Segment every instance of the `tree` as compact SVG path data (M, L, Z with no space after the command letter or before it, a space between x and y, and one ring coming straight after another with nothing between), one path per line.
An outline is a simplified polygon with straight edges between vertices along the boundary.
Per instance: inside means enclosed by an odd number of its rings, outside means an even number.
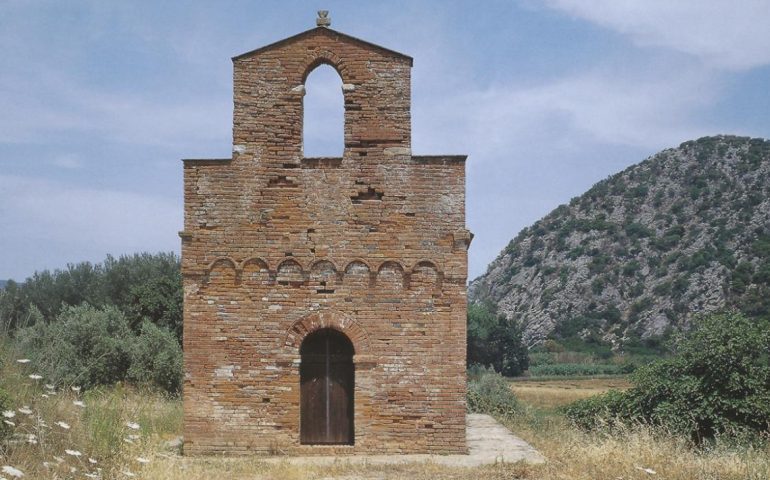
M625 392L614 392L575 403L566 408L566 415L580 426L592 428L609 420L617 420L626 423L639 422L661 426L689 437L696 442L722 435L749 434L767 434L770 430L770 331L767 322L752 320L737 312L730 312L702 317L696 321L691 331L675 340L673 358L658 361L638 369L632 378L633 387Z
M468 309L467 360L468 365L477 364L494 368L497 372L507 376L514 376L519 375L528 368L529 362L527 347L523 344L521 329L517 323L509 320L503 315L495 315L494 307L488 304L469 304Z

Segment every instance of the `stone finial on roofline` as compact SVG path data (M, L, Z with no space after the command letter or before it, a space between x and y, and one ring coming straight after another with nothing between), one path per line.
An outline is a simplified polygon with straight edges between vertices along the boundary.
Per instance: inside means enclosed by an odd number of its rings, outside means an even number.
M319 10L318 13L318 17L316 20L316 25L319 27L330 27L331 23L331 19L328 16L329 11L327 10Z

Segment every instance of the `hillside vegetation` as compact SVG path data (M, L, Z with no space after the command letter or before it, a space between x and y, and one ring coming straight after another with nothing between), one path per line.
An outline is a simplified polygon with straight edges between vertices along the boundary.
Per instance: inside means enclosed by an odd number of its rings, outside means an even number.
M494 305L497 312L522 325L525 342L532 347L551 337L563 343L606 345L619 352L645 346L654 347L673 330L688 325L696 315L735 307L750 318L770 317L770 141L732 136L704 137L658 153L646 160L604 180L519 233L490 265L486 273L472 282L468 296L473 303Z

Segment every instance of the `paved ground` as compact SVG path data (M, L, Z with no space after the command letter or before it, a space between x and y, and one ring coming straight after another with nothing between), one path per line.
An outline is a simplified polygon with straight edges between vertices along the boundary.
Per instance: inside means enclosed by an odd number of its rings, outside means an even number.
M397 455L318 456L293 457L287 456L268 457L263 460L270 462L283 462L291 464L300 464L325 465L341 462L373 464L402 464L426 462L455 467L472 467L501 462L513 463L520 461L531 463L543 463L546 459L526 442L517 437L490 416L479 414L468 414L467 419L467 439L469 450L469 455L433 455L421 454Z

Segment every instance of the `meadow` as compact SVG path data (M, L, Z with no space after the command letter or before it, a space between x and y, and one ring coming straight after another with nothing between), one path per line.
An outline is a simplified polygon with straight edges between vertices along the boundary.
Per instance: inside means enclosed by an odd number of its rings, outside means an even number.
M295 466L285 462L269 463L258 457L227 458L221 457L182 457L177 443L182 427L181 399L148 390L139 390L123 384L97 388L85 392L66 386L53 387L35 373L34 366L7 345L0 357L0 389L6 392L3 409L5 439L1 451L0 467L12 467L0 473L0 478L101 479L143 478L156 480L251 479L440 479L530 479L534 480L589 479L603 480L660 478L673 480L710 479L738 480L770 478L770 453L767 449L716 442L707 448L695 449L685 441L664 432L642 427L591 433L585 433L571 426L559 412L559 406L614 388L623 389L629 385L623 377L512 381L511 388L520 400L520 414L504 421L510 429L540 450L549 460L546 465L500 464L473 469L451 468L428 463L384 466L348 463L343 460L330 466ZM25 477L14 477L20 471Z

